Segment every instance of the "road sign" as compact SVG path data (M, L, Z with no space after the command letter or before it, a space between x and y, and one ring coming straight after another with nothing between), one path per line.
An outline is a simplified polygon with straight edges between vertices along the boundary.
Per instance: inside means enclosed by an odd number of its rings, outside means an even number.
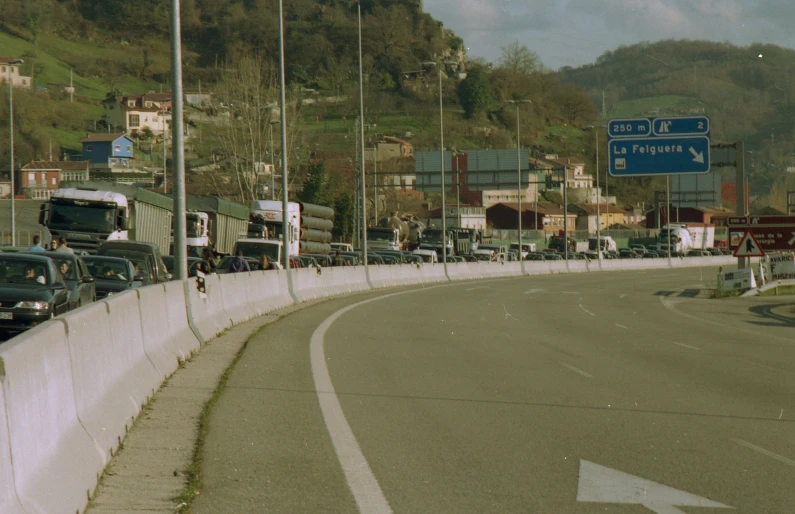
M765 254L751 231L746 231L744 236L740 240L737 247L734 252L734 257L763 257Z
M617 119L608 121L608 155L609 172L612 177L631 176L697 174L710 172L710 120L705 116L680 118L670 117L627 119Z
M625 504L641 505L647 509L658 514L669 514L683 512L675 507L700 507L722 509L732 509L732 507L680 490L639 477L581 459L580 464L577 498L578 502Z
M710 169L710 139L706 136L688 136L690 137L629 138L613 139L608 144L610 175L618 177L626 176L663 175L693 173L707 173Z
M790 250L795 250L795 216L748 216L746 217L731 217L727 219L730 235L729 240L731 248L737 247L745 233L750 232L763 251Z

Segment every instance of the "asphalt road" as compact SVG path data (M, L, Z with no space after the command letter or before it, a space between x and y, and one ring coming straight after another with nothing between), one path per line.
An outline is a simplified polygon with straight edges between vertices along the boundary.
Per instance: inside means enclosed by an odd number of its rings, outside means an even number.
M680 270L551 276L445 285L399 293L383 292L329 301L297 312L265 328L251 340L212 413L202 458L203 489L190 510L196 513L278 512L535 513L715 513L720 512L795 513L795 314L788 318L781 298L710 300L691 296L704 283L701 269ZM702 271L714 282L714 269Z

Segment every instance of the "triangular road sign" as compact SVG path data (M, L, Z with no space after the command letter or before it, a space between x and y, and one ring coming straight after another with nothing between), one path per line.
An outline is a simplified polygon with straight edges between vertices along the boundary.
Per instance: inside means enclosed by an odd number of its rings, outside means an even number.
M746 231L734 252L734 257L762 257L766 254L764 252L751 231Z
M732 507L677 489L581 459L580 465L577 501L582 502L625 504L642 505L653 512L660 514L683 513L675 507L704 507L732 509Z

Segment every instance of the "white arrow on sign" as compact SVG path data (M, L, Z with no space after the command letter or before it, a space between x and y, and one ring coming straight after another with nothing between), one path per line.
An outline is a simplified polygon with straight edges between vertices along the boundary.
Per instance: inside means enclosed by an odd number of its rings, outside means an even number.
M693 162L704 164L704 157L703 152L696 152L696 150L692 147L690 147L689 150L694 157Z
M577 501L582 502L626 504L639 504L658 514L686 514L677 507L706 507L732 509L732 507L683 491L581 459L580 465Z
M791 238L788 243L791 247L795 242L795 232L792 232L793 235L792 240Z

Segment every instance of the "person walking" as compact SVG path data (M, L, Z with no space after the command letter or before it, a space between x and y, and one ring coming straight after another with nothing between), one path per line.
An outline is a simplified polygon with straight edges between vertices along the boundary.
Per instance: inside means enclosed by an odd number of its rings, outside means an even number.
M75 254L74 250L67 245L67 240L65 237L60 237L58 243L58 247L54 250L57 252L62 253Z
M34 234L33 238L33 242L34 244L27 250L30 252L41 252L45 251L45 249L40 243L40 236Z
M244 257L242 251L239 251L237 256L230 261L228 268L228 273L250 272L250 267L248 263Z

